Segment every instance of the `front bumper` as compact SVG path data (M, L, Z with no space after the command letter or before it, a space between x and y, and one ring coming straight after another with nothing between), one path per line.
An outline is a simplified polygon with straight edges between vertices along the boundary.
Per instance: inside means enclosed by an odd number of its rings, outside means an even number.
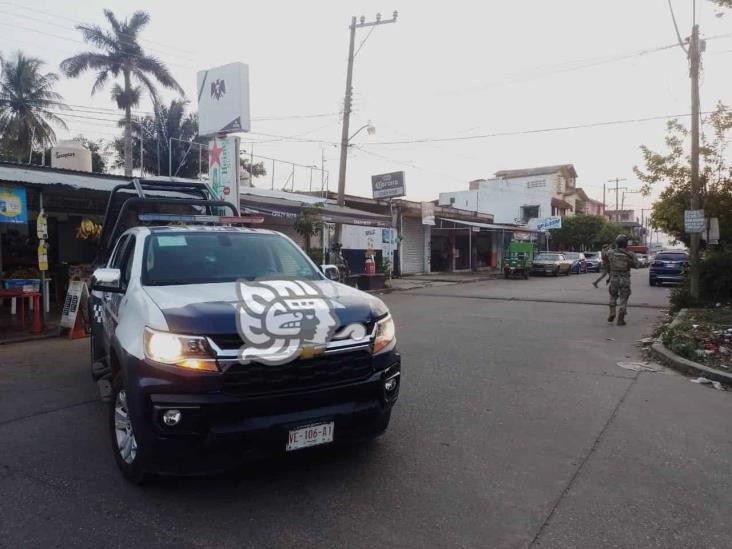
M290 430L312 424L334 421L334 443L348 442L377 436L385 430L389 422L391 410L399 395L401 360L398 352L393 351L374 357L371 372L357 380L288 391L279 387L277 392L252 395L231 393L223 381L225 373L202 374L134 358L128 361L126 374L129 406L138 443L144 450L145 467L151 471L167 473L204 472L233 466L245 459L284 451ZM175 426L166 426L162 415L168 410L180 410L181 421ZM397 380L396 388L390 392L385 391L384 383L389 377Z
M534 265L531 269L532 273L540 274L544 273L545 274L552 274L558 270L558 266L554 265Z

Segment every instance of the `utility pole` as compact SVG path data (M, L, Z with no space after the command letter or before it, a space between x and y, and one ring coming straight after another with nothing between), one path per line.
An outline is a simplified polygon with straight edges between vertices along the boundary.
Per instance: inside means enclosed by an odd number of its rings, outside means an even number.
M615 183L615 205L616 219L618 214L617 213L619 210L619 190L626 190L628 187L619 187L619 183L622 181L627 181L627 179L622 178L616 178L613 180L608 180L609 183Z
M605 215L606 205L606 185L607 184L603 183L603 215Z
M340 207L345 205L345 191L347 160L349 141L349 134L350 118L352 103L352 87L353 65L355 55L354 51L356 28L373 27L383 24L392 23L396 23L398 13L395 9L391 20L381 20L381 14L377 14L374 22L366 22L365 17L361 16L358 24L356 16L352 17L350 28L350 35L347 66L346 85L344 103L342 130L340 149L340 157L338 191L338 199L337 203ZM336 224L336 242L341 243L341 223Z
M646 211L652 211L652 208L641 208L641 229L643 232L643 245L646 246L647 238L647 230L645 220L645 215L644 215ZM650 221L650 217L649 215L649 219Z
M324 192L325 176L325 169L324 171L325 159L324 150L325 149L321 148L321 184L320 188L321 194Z
M690 210L696 210L700 208L699 163L699 74L701 58L701 49L699 39L699 26L694 22L688 53L690 69L691 88L691 187ZM699 254L700 233L690 233L690 255L689 259L690 273L690 293L692 297L699 298Z

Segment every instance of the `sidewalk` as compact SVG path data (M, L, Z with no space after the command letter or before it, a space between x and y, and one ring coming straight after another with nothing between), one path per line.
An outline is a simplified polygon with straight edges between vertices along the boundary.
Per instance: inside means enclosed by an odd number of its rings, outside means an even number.
M391 290L387 289L386 291L398 291L435 286L442 286L490 280L502 277L501 271L481 271L479 272L451 273L433 273L421 275L410 275L398 278L393 278Z

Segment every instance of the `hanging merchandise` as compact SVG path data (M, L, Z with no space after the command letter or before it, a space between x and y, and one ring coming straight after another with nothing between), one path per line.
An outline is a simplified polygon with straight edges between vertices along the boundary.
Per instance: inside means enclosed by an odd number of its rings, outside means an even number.
M38 239L44 240L48 238L48 223L47 216L43 210L39 214L36 220L37 235Z
M38 255L38 267L39 271L48 271L48 253L47 255L48 245L45 240L41 239L39 243L37 251Z

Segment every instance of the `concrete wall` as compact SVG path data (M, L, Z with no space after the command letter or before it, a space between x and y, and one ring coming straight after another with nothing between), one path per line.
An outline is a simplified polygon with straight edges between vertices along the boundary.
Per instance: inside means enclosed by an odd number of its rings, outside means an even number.
M479 190L473 190L443 193L439 194L439 205L450 206L467 210L494 214L494 223L514 223L516 219L521 217L521 207L539 205L539 217L547 217L551 215L551 199L556 195L560 183L558 175L541 175L537 176L508 179L493 179L482 181L477 186ZM449 201L454 198L453 204Z

